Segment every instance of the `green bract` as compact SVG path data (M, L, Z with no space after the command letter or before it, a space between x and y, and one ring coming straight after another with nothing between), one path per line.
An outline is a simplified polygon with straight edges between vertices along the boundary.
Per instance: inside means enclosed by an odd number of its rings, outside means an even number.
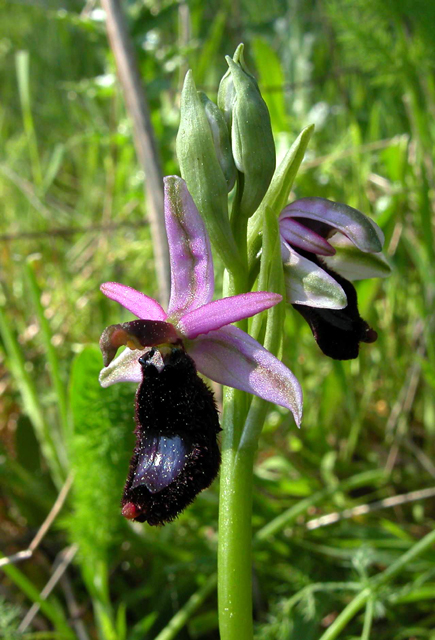
M310 139L314 129L314 125L310 125L302 131L278 166L277 166L267 192L255 214L249 221L248 234L248 254L250 270L255 274L259 266L258 261L258 255L261 248L261 236L265 214L267 207L271 208L277 217L287 203L295 177L302 161Z

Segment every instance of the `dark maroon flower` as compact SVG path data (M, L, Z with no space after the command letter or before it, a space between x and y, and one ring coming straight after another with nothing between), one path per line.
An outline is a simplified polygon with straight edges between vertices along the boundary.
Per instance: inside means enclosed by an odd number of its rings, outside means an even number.
M378 334L359 316L356 290L347 278L354 280L371 277L385 277L390 273L390 269L381 253L384 239L382 231L371 219L349 206L319 198L303 198L287 206L280 214L280 228L286 284L287 299L308 323L319 346L326 355L339 360L353 359L358 356L360 342L372 343L376 340Z
M151 350L139 359L144 378L136 393L136 443L122 500L122 512L125 517L154 525L160 525L172 520L193 501L196 495L211 484L218 472L220 464L220 452L216 437L220 430L218 415L212 392L197 374L194 362L181 347L170 347L165 350Z

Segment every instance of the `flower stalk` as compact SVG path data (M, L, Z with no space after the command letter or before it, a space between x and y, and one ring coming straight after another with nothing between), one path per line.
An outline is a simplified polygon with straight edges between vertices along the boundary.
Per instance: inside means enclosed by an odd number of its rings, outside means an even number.
M221 477L220 484L218 568L218 589L219 619L221 638L225 640L250 640L253 636L252 613L252 518L253 466L258 443L269 404L260 398L249 399L236 391L227 390L224 396L224 405ZM263 218L263 246L261 263L257 286L267 290L284 291L284 281L281 260L278 221L272 210L268 207ZM250 334L257 339L264 333L264 346L276 356L281 350L284 318L284 304L277 304L265 314L258 314L252 321Z
M225 393L224 410L226 418L223 422L222 459L220 482L219 523L218 582L219 625L222 640L251 640L253 635L252 610L252 531L251 526L254 448L238 450L241 434L241 422L233 417L241 418L239 394L232 392Z

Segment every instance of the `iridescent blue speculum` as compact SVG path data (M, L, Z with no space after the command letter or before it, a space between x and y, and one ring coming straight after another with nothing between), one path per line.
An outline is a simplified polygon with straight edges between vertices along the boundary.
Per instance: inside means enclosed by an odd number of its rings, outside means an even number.
M217 409L212 392L198 375L193 361L181 347L170 347L151 349L139 359L143 375L143 379L136 393L136 443L122 500L122 513L126 518L155 525L160 525L171 521L192 502L198 493L209 486L217 475L220 464L220 454L217 438L220 429Z

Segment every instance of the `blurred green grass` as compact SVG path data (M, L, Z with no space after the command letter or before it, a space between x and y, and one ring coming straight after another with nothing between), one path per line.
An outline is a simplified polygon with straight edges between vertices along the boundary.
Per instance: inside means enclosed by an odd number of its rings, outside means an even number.
M170 1L128 4L130 26L147 86L165 174L177 173L174 149L181 78L188 67L211 97L225 68L224 56L243 40L271 113L278 152L282 156L304 126L314 122L317 127L293 190L297 197L316 195L348 203L371 215L383 228L393 273L389 279L358 283L361 313L380 334L376 344L363 347L359 360L340 364L323 357L297 313L287 312L284 360L303 383L306 410L300 432L285 412L274 408L268 418L257 461L253 521L257 536L254 559L255 612L258 639L318 639L370 577L386 569L434 527L434 500L421 501L356 517L310 531L303 526L309 518L434 485L435 381L434 309L435 277L433 234L435 111L433 9L430 3L315 1L305 3L209 2L190 1L186 6ZM101 364L95 345L104 326L120 320L119 310L98 292L100 282L118 280L155 296L152 248L143 202L142 175L135 156L132 137L98 5L77 2L28 4L0 3L0 140L0 339L0 540L3 555L25 550L49 511L70 471L76 478L63 511L31 559L5 570L0 580L0 632L6 638L65 638L72 624L72 637L129 640L160 638L218 638L213 579L217 538L217 486L203 493L177 521L161 529L125 525L118 508L129 457L134 387L100 390L96 375ZM345 627L340 638L434 639L435 553L433 549L412 562ZM19 622L45 585L60 552L70 544L79 544L78 556L26 632L18 631ZM180 12L188 10L190 35L180 31ZM180 629L173 633L167 623L181 609ZM200 602L182 610L198 590Z

